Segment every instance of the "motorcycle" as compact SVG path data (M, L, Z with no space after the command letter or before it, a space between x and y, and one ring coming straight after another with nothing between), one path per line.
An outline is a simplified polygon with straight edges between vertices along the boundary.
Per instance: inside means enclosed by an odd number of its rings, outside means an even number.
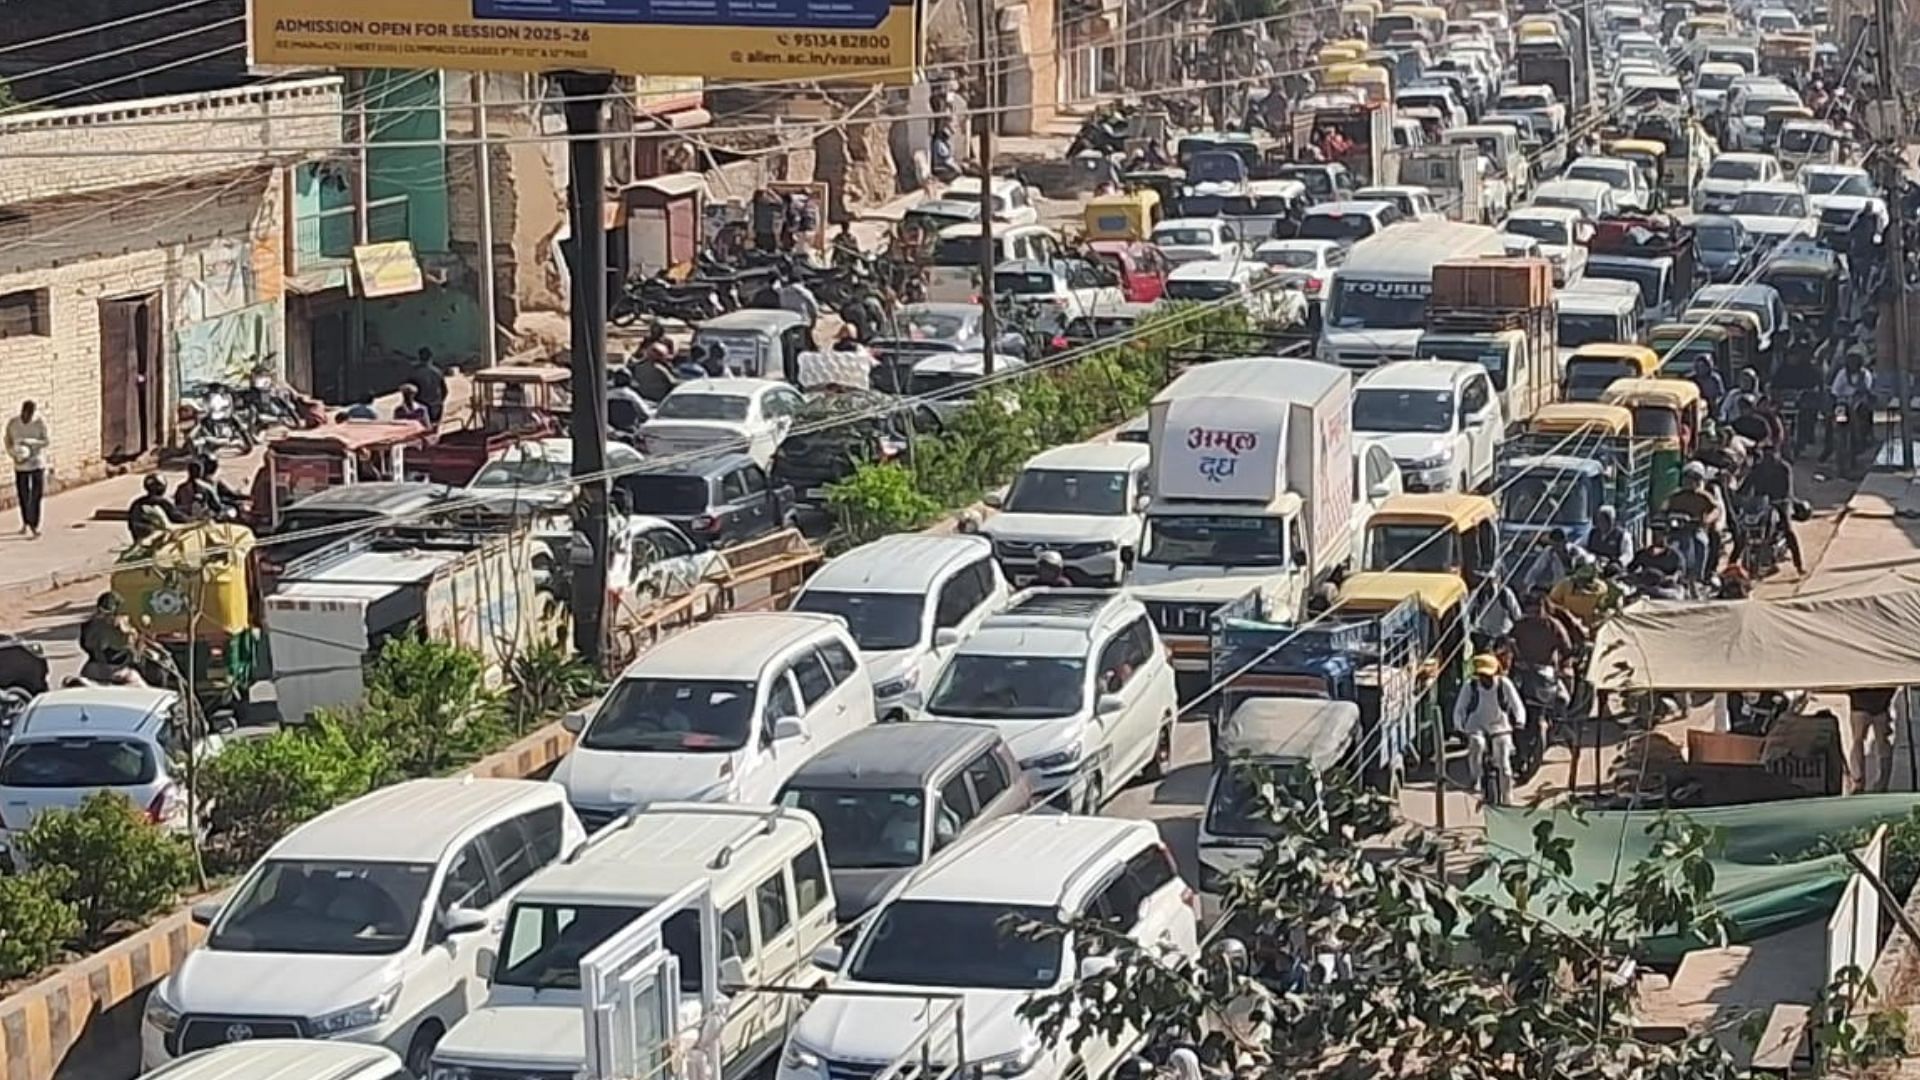
M1067 150L1066 157L1070 159L1088 150L1103 154L1119 153L1125 150L1128 130L1130 125L1126 117L1114 115L1101 115L1090 118L1083 122Z
M1525 709L1525 721L1514 733L1513 775L1515 784L1525 783L1538 771L1543 761L1546 737L1554 724L1565 717L1569 703L1566 689L1556 670L1550 666L1516 661L1513 668L1514 681Z
M185 389L178 410L178 418L184 443L195 457L213 457L222 449L233 449L242 454L251 452L255 444L251 424L242 421L233 390L221 383L192 384Z
M236 405L251 433L257 438L272 427L279 426L294 430L310 429L326 422L325 405L281 387L269 372L256 371L236 394Z
M677 284L659 274L636 281L629 280L609 311L609 323L622 327L630 326L645 318L671 318L689 325L696 325L710 318L726 313L727 308L721 297L719 286L703 280Z
M1773 573L1788 554L1785 535L1779 528L1776 510L1772 503L1760 496L1742 496L1736 500L1734 516L1741 545L1741 565L1751 580L1757 581Z

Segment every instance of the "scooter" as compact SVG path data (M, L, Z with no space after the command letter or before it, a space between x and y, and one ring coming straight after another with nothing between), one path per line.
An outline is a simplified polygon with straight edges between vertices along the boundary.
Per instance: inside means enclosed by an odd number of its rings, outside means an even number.
M1773 573L1788 554L1785 535L1779 528L1775 508L1766 498L1757 495L1739 497L1736 502L1734 515L1741 542L1741 566L1752 580L1757 581Z
M1539 769L1543 761L1546 737L1552 726L1565 716L1568 705L1567 692L1557 673L1551 666L1531 664L1516 661L1513 667L1514 680L1525 709L1525 721L1514 733L1513 773L1515 784L1527 782Z

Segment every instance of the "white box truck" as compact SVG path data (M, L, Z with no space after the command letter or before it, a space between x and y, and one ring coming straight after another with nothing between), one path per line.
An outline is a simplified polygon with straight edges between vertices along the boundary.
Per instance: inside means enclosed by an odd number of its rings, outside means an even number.
M1149 409L1152 487L1131 590L1144 601L1171 651L1186 700L1208 681L1210 621L1220 609L1252 594L1259 617L1275 622L1295 619L1309 591L1351 558L1354 491L1350 422L1351 375L1339 367L1306 360L1258 357L1209 362L1188 370L1156 396Z

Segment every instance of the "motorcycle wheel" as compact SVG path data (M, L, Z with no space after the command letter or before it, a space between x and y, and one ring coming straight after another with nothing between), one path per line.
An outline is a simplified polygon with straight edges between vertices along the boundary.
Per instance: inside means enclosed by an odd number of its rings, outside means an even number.
M615 301L608 313L608 320L611 325L624 328L634 325L639 319L640 313L638 307L623 295Z

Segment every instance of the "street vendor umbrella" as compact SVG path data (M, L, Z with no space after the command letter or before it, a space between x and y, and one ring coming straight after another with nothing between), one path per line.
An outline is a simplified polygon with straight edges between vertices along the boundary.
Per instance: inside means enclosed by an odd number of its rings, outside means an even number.
M1655 601L1633 606L1601 626L1588 672L1592 684L1602 691L1837 691L1858 688L1889 688L1920 684L1920 587L1882 580L1885 589L1843 588L1788 600Z

